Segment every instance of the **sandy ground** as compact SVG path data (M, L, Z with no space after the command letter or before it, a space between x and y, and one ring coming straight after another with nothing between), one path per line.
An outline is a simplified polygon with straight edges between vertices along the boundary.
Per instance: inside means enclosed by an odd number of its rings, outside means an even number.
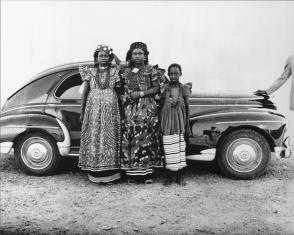
M122 182L108 186L102 186L91 183L87 180L87 176L76 167L77 159L65 159L62 163L63 167L53 176L39 177L25 175L17 166L12 155L1 155L1 218L0 234L284 234L294 234L294 158L280 160L273 158L270 163L265 174L256 180L247 181L233 180L224 177L213 163L194 162L187 170L187 186L183 187L176 185L168 187L163 186L164 177L162 171L157 171L153 185L138 184L132 185Z

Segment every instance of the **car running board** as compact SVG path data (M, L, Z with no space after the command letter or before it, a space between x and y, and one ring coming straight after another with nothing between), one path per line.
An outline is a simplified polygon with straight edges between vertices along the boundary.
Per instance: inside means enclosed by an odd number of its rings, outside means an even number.
M186 159L189 160L207 161L213 161L215 158L216 153L216 149L214 148L210 149L206 149L201 151L200 154L194 155L190 155L186 156Z

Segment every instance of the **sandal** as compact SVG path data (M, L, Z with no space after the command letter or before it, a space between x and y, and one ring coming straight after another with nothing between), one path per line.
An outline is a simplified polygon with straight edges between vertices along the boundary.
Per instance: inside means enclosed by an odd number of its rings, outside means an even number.
M133 179L127 179L127 183L130 184L136 184L136 181Z
M147 179L146 181L145 179L145 184L152 184L153 182L153 180L151 179Z

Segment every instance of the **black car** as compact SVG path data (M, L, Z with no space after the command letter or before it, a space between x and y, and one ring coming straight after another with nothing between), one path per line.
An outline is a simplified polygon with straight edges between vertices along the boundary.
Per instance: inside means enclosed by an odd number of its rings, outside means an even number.
M82 81L78 69L79 64L93 66L93 62L81 62L62 65L44 71L34 76L32 80L9 97L2 108L0 121L1 127L1 153L8 153L13 147L17 159L23 169L28 173L36 175L48 175L53 173L59 165L61 156L78 156L79 150L81 125L79 121L81 98L80 88ZM227 95L193 94L190 98L190 125L192 133L187 146L187 160L211 161L216 160L223 173L230 177L240 179L251 179L260 175L265 171L271 156L271 151L279 157L287 157L291 154L285 143L287 122L284 116L276 111L276 107L270 100L263 97L251 95Z

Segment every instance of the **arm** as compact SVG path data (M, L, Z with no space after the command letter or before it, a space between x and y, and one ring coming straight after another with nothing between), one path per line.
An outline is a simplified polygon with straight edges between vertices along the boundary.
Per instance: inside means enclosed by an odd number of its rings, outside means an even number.
M156 81L158 82L154 84L154 82L152 86L152 87L145 91L144 92L144 97L152 97L159 92L159 81Z
M277 80L275 81L274 82L267 90L266 88L266 92L269 94L271 94L281 87L288 79L291 75L291 73L290 64L288 64L283 72Z
M153 69L152 73L151 86L152 84L151 88L150 88L146 91L144 91L144 97L151 97L156 95L154 94L157 94L160 90L160 80L158 76L157 70Z
M271 94L280 88L288 79L291 75L291 65L289 64L287 64L283 72L278 79L277 78L274 82L268 89L264 90L258 90L254 92L255 95L268 96L270 94Z
M191 94L192 84L193 83L188 83L184 85L184 100L185 104L186 118L185 136L186 142L188 142L188 138L191 134L190 126L189 125L190 111L190 107L189 98Z
M117 55L113 53L115 62L118 66L119 65L121 64L121 60L117 57Z
M158 72L154 71L152 73L151 87L147 90L142 93L141 94L143 94L143 97L153 97L159 92L160 88L160 82L158 78L157 73ZM140 92L134 92L131 94L131 98L134 100L137 99L141 97L140 94Z
M154 85L150 88L142 93L141 94L143 94L142 98L143 97L152 97L159 92L159 81L158 84ZM132 94L130 95L133 100L135 100L141 97L141 95L140 97L140 92L132 92L134 93L130 93Z
M166 97L166 88L167 90L166 85L164 85L162 89L162 90L160 98L160 108L161 110L164 105Z
M88 94L90 90L90 85L88 81L84 81L84 87L83 91L81 104L80 119L79 119L81 123L82 123L84 115L84 112L86 104Z

